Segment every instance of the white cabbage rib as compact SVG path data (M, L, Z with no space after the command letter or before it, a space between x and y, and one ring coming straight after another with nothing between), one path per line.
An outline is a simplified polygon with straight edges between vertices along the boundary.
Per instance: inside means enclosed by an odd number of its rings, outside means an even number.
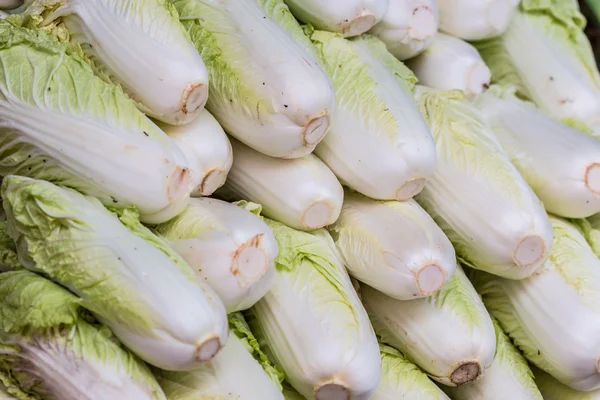
M423 51L431 45L438 28L438 12L434 0L389 0L389 8L383 19L372 28L369 33L375 35L386 44L388 51L400 60L404 60L414 57Z
M472 280L487 307L511 339L529 361L552 375L561 382L577 390L589 391L600 388L600 287L600 262L576 227L564 220L552 216L555 238L549 258L544 267L529 278L518 281L504 279L479 272L473 274Z
M501 35L508 27L515 13L519 0L437 0L439 12L439 24L440 30L453 36L466 40L479 40L491 38Z
M491 78L490 71L475 48L465 41L439 32L435 37L431 45L422 53L415 58L408 60L406 64L415 74L419 80L420 84L440 90L451 90L456 89L461 90L469 97L481 93L489 86ZM444 66L443 72L440 72L440 65Z
M344 194L343 188L335 176L323 162L312 154L293 160L276 159L262 154L235 140L232 140L234 159L233 165L223 189L217 193L227 198L244 199L261 204L265 216L281 222L295 229L306 230L318 229L335 222L340 215Z
M194 188L191 193L192 196L209 196L225 183L233 161L233 156L230 142L225 132L213 116L206 110L202 110L192 122L182 125L176 125L158 124L164 131L172 138L187 158L190 171L190 181Z
M318 29L334 32L342 34L346 37L357 36L367 31L383 18L388 9L389 0L334 0L330 1L312 0L284 0L296 17L302 22L309 23Z
M361 285L361 297L370 317L377 334L383 343L389 344L400 351L433 379L447 386L459 386L480 379L486 372L492 363L496 349L496 339L492 322L482 302L461 268L458 267L451 281L435 295L429 297L407 301L397 300L387 296L366 285Z
M228 313L249 308L253 305L271 289L275 277L274 260L278 253L278 247L271 231L257 216L246 210L235 205L220 200L207 198L193 198L183 213L168 222L155 227L155 231L168 241L170 245L189 265L199 277L201 281L209 284L223 302Z
M340 217L336 223L329 228L346 266L353 277L396 299L407 300L432 295L442 288L452 277L456 268L456 258L454 250L449 240L428 214L413 200L402 202L388 201L384 202L372 200L358 194L347 192Z
M494 87L476 99L475 103L491 126L502 147L528 183L543 203L548 212L568 218L584 218L600 212L600 141L593 137L561 123L540 111L533 105L520 100L514 94L512 90L505 90L498 87Z
M125 88L126 92L138 102L141 110L162 121L173 124L189 123L204 106L208 97L208 74L204 63L187 36L170 4L164 0L67 0L37 0L26 10L26 14L42 14L41 26L61 24L67 29L72 42L78 44L94 65L101 76Z
M296 158L309 154L324 137L329 127L334 98L328 79L316 62L275 22L270 19L255 1L223 0L173 0L182 22L208 67L210 79L210 95L207 107L227 132L249 146L267 155L282 158Z
M435 147L428 128L414 103L412 93L415 77L405 66L387 51L383 42L373 36L364 35L349 41L338 35L317 30L310 36L318 48L327 71L333 82L337 102L330 132L315 150L315 154L324 161L344 185L369 197L382 200L407 200L420 192L435 168Z
M552 241L552 229L546 213L539 200L504 152L487 123L475 107L466 101L465 95L458 91L444 92L418 87L418 101L422 113L429 124L437 146L438 168L417 200L434 219L454 245L457 254L471 265L497 275L513 279L521 279L531 275L547 258Z

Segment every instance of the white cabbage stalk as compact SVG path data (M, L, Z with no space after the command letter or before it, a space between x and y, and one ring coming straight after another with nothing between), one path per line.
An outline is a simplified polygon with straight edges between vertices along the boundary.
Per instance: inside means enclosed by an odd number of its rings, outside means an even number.
M89 315L84 316L79 308L81 300L64 288L38 275L24 270L0 273L0 349L0 378L3 382L0 399L26 399L103 400L125 399L132 400L166 400L165 395L147 366L117 342L108 328L90 321Z
M192 122L182 125L168 125L163 123L159 125L177 144L188 160L190 171L190 179L194 189L191 193L192 196L208 196L224 184L232 164L233 158L231 144L225 132L213 116L206 110L202 110Z
M369 33L375 35L385 43L389 52L397 58L401 60L412 58L430 46L437 31L438 25L438 14L436 5L434 0L389 0L389 7L387 12L381 21L372 28Z
M450 395L453 400L542 400L542 396L534 381L533 375L525 359L514 346L495 320L494 325L497 341L496 346L496 353L493 363L484 376L478 381L459 387L443 387L444 391Z
M335 0L331 1L313 0L284 0L296 18L305 23L309 23L316 28L321 30L339 33L346 37L356 36L366 32L384 17L388 9L389 3L394 0Z
M552 228L541 203L505 153L481 113L471 104L467 102L463 93L458 91L442 92L419 87L418 100L421 111L430 126L436 142L438 167L431 180L417 199L446 234L456 249L456 253L474 267L511 279L521 279L531 275L546 260L552 241Z
M429 215L413 199L405 202L387 201L375 201L355 193L347 192L340 217L336 223L329 228L351 276L392 297L403 301L432 295L442 288L452 277L456 268L456 255L451 243Z
M0 58L13 60L0 64L0 74L7 78L0 80L0 175L18 174L63 184L100 199L107 206L122 208L132 205L138 206L143 222L154 223L166 221L179 213L186 205L190 190L187 162L179 149L157 126L135 108L135 103L126 97L119 87L108 84L95 77L92 70L72 49L40 31L20 27L20 20L0 20Z
M31 5L24 13L38 19L38 25L52 31L60 37L68 37L71 42L79 46L91 61L99 75L109 81L122 86L129 95L139 103L140 110L153 117L170 124L183 124L191 121L204 106L208 97L208 73L202 59L195 49L185 31L179 22L177 13L169 2L164 0L30 0Z
M323 229L308 233L294 230L280 223L264 219L273 231L279 245L279 255L276 261L277 273L274 288L248 312L248 322L267 353L274 363L283 367L288 382L299 392L307 398L321 400L333 399L350 400L368 400L373 394L379 381L381 365L377 341L367 315L336 252L334 243L328 233Z
M183 213L168 222L155 227L155 231L166 240L169 244L188 264L203 282L209 284L223 302L228 313L249 308L253 305L271 289L275 279L274 260L278 252L277 244L271 231L260 218L248 211L233 204L211 198L193 198Z
M380 348L382 367L382 372L379 385L371 400L396 400L400 399L421 400L450 400L420 369L404 357L400 352L393 348L384 344L380 344Z
M576 118L585 122L596 130L600 129L600 77L591 46L583 30L585 19L580 12L575 1L551 0L546 1L530 0L522 0L518 10L505 34L498 38L475 44L483 58L491 69L494 83L516 86L518 95L525 99L534 101L542 109L558 118Z
M406 64L415 74L419 80L420 84L434 88L444 90L461 89L469 98L482 92L490 85L491 74L489 69L475 48L465 41L439 32L435 38L429 48L415 58L410 60ZM442 73L440 69L440 65L444 65Z
M532 366L532 370L535 377L535 382L542 394L544 400L600 400L600 389L584 392L574 390L569 387L562 384L550 375L539 369Z
M475 103L491 126L495 134L506 153L550 213L569 218L584 218L600 212L600 141L593 137L559 122L537 109L534 105L518 99L514 94L514 90L495 86L477 98Z
M225 307L211 288L196 277L188 265L163 241L154 235L138 221L136 212L130 207L118 215L109 211L95 198L83 195L73 190L56 186L47 182L12 175L3 179L2 196L8 222L8 232L17 245L20 260L25 268L41 273L64 286L82 298L82 306L93 312L100 321L109 327L121 341L141 358L151 364L170 370L192 369L215 355L226 341L228 334Z
M174 372L154 369L154 373L165 392L168 400L196 400L200 399L247 400L283 400L279 373L270 364L258 345L258 342L249 330L242 316L238 312L230 315L230 325L232 333L222 351L210 361L201 365L197 370L186 372Z
M515 13L519 0L437 0L439 12L439 29L444 32L456 37L466 40L479 40L491 38L498 36L505 32Z
M504 279L480 272L473 274L472 280L492 315L497 318L503 329L530 362L549 373L564 384L576 390L588 391L600 388L600 297L600 261L577 228L565 220L551 216L555 239L550 255L544 267L529 278L518 281Z
M369 34L350 40L345 39L339 35L322 31L314 31L311 38L317 46L334 86L337 102L330 132L315 150L315 154L327 164L343 184L371 198L383 200L407 200L420 192L435 168L435 147L428 128L418 111L412 96L412 90L416 79L413 73L387 51L384 43Z
M245 199L262 205L263 215L281 222L295 229L306 230L318 229L335 222L339 217L344 197L344 190L335 176L323 162L312 154L300 158L288 160L273 158L260 153L236 140L232 140L234 163L224 187L217 193L228 199Z
M472 382L482 377L491 365L494 357L496 346L496 339L492 322L482 302L461 268L458 265L454 276L446 286L433 296L408 301L396 300L366 285L361 285L361 298L368 312L376 332L381 341L392 346L400 351L433 379L447 386L458 386Z
M322 70L308 53L274 21L268 18L256 1L222 0L173 0L184 26L207 65L210 77L210 94L207 107L227 132L254 149L270 156L282 158L296 158L309 154L324 137L330 126L330 114L333 110L334 98L330 82ZM295 21L297 31L303 33ZM278 14L275 18L286 18Z

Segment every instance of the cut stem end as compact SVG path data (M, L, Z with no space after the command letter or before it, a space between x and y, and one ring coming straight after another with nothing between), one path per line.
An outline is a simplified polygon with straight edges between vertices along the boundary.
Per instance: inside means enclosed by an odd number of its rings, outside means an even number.
M479 376L481 372L481 368L478 362L473 361L469 361L463 363L456 368L452 373L450 377L451 382L459 386L475 381Z

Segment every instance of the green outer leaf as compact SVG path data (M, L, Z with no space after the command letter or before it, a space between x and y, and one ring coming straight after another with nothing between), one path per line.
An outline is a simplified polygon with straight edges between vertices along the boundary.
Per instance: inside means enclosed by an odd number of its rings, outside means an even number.
M483 329L484 321L480 318L484 316L473 304L473 289L462 268L459 261L457 259L457 271L449 282L437 293L427 299L439 308L443 308L450 310L463 320L467 326L476 327Z
M503 364L505 368L513 372L513 376L529 393L531 399L542 400L540 393L534 381L534 376L526 360L521 353L517 350L508 337L503 331L496 319L492 318L495 330L497 341L495 358L494 362L498 362Z
M24 270L4 272L0 274L0 329L5 332L16 333L29 329L40 329L54 327L60 325L73 325L77 320L81 300L70 292L58 285L31 272Z
M419 399L440 399L440 392L432 381L428 377L427 375L405 357L397 350L387 345L380 343L380 348L382 367L381 384L388 386L397 387L399 396L403 398L407 395L419 393Z
M398 122L383 100L379 96L377 90L377 84L369 73L369 65L363 62L352 41L346 39L340 34L322 31L314 31L311 35L311 41L315 44L323 63L323 67L330 78L333 86L338 106L353 107L362 117L361 119L366 126L377 126L381 137L391 140L397 136ZM376 38L366 35L355 40L365 41L373 52L372 57L383 62L384 66L392 73L403 88L409 88L413 79L405 81L400 77L414 77L400 61L392 62L389 57L384 56L385 44Z
M229 323L230 329L244 344L253 357L259 362L267 374L280 390L283 390L282 384L285 378L285 374L282 368L277 365L273 365L265 353L261 349L258 341L251 331L241 312L236 312L229 315Z
M549 37L560 37L564 39L566 46L575 53L581 64L590 76L598 75L594 56L588 39L583 30L586 24L585 18L581 13L575 1L552 0L521 0L517 12L527 18L537 18L551 33L541 31L539 35L545 35ZM525 84L512 64L509 57L504 48L501 36L487 40L473 43L477 48L484 60L491 70L494 83L509 84L516 86L519 97L530 100L531 96Z
M600 257L600 231L597 227L593 225L595 215L587 219L576 219L572 221L578 228L596 255L596 256Z
M11 269L18 269L22 268L22 267L18 259L18 256L16 252L16 248L14 243L8 232L8 221L0 222L0 269L6 268Z
M83 195L67 188L61 188L45 181L37 181L15 175L4 178L2 186L2 195L4 207L7 212L9 221L9 233L18 244L20 259L27 261L26 267L41 271L52 279L61 282L74 282L86 295L82 305L91 311L105 316L107 310L111 310L115 317L131 326L149 329L151 325L151 313L139 304L139 298L133 288L129 287L131 283L114 272L114 267L106 268L107 263L122 263L116 252L100 243L93 246L94 241L102 240L93 229L96 221L87 215L93 213L110 219L110 213L97 199ZM113 213L113 218L118 219L117 215Z

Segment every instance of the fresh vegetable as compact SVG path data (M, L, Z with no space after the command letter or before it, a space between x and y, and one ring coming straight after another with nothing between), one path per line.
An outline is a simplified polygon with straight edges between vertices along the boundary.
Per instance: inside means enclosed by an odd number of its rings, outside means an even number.
M318 230L311 233L297 231L275 221L264 219L268 226L272 229L279 246L279 254L275 262L277 272L273 289L262 298L247 314L248 322L264 350L274 363L283 367L288 382L299 392L307 398L326 399L369 399L376 389L380 375L380 358L377 341L366 313L354 289L347 273L339 261L332 239L325 230Z
M375 37L366 35L348 41L339 35L322 31L313 31L310 37L316 45L326 66L326 70L333 82L337 102L330 132L316 149L315 154L324 161L344 184L352 189L372 198L383 200L407 200L419 193L435 169L435 147L429 131L412 98L412 91L416 78L406 67L386 50L385 44Z
M490 85L491 74L489 69L473 46L463 40L440 33L435 36L432 44L421 54L415 58L407 61L407 65L415 74L419 80L420 84L434 88L444 90L461 89L469 98L484 91ZM442 74L440 70L441 65L445 66Z
M600 141L591 136L559 122L540 111L534 105L516 98L513 88L494 87L478 97L475 103L492 128L501 145L513 163L543 203L547 210L556 215L572 218L582 218L600 212Z
M384 344L380 344L380 348L382 368L381 380L372 400L395 400L400 399L423 400L450 400L421 370L405 358L400 352L393 348Z
M505 34L497 38L475 44L483 58L491 69L493 82L505 85L514 85L520 97L533 101L545 111L559 118L577 118L600 130L600 75L598 71L591 46L583 30L585 19L580 12L576 1L550 0L522 0L517 12Z
M0 115L0 175L18 174L62 184L97 198L105 205L122 209L133 204L139 208L142 220L146 222L162 222L173 217L185 207L191 189L187 162L179 149L159 128L135 108L135 103L128 98L119 87L106 83L94 76L91 68L71 47L38 29L24 28L20 17L12 16L0 22L0 76Z
M387 12L381 21L372 28L369 32L379 38L386 44L388 51L400 60L405 60L413 57L420 53L431 45L438 28L438 13L434 0L389 0L389 7Z
M293 228L301 230L309 230L318 229L335 222L339 217L344 197L343 188L335 176L323 162L314 155L310 154L301 158L290 160L279 159L267 156L256 151L235 140L232 140L234 162L224 188L217 193L224 198L233 200L245 199L261 204L265 216L280 221Z
M420 87L417 94L420 110L429 124L437 145L438 167L431 180L417 199L447 235L460 257L474 267L511 279L521 279L531 275L546 260L552 241L552 229L541 203L502 149L480 112L466 101L464 94L458 91L444 92Z
M129 95L138 102L140 110L166 123L179 124L190 122L204 106L208 97L208 74L204 64L179 22L177 13L169 2L164 0L108 0L96 1L74 0L29 0L30 5L24 13L34 19L37 25L77 45L90 60L97 74L106 80L122 86Z
M168 222L155 227L155 231L169 243L197 274L200 280L208 284L217 293L229 312L247 309L253 305L271 289L275 280L274 260L278 253L277 243L271 231L260 218L248 211L235 205L220 200L207 198L192 199L186 210L175 218Z
M282 373L274 368L260 349L257 339L253 336L243 318L238 312L229 316L232 333L222 351L212 360L203 364L197 370L186 372L175 372L160 370L155 370L155 374L169 400L225 399L262 400L284 400L281 388Z
M309 23L318 29L340 33L347 37L359 35L367 31L383 18L387 11L389 4L392 0L335 0L331 1L309 0L284 0L295 16L302 22Z
M80 309L81 300L65 289L42 277L25 270L0 273L0 378L13 398L0 394L0 398L81 400L86 399L113 400L118 398L136 400L156 400L167 399L146 365L116 342L109 329L89 320Z
M535 382L543 396L544 400L600 400L600 388L592 391L584 392L574 390L562 384L545 372L532 366L532 370L535 377Z
M186 156L190 169L190 180L194 188L191 193L192 196L208 196L224 184L233 162L233 156L230 142L225 132L213 116L206 110L202 110L193 121L184 125L175 125L159 124L160 128L172 138Z
M348 192L345 197L341 215L337 222L330 227L330 231L347 268L352 276L393 298L407 300L432 295L442 288L453 276L456 266L456 256L452 244L427 213L413 199L405 202L371 200L359 194Z
M501 34L505 31L514 17L515 11L520 0L437 0L439 12L439 27L441 31L465 40L481 40L495 37Z
M205 284L197 279L190 267L163 241L155 236L137 220L137 213L130 207L118 215L106 209L97 199L79 194L73 190L59 187L47 182L12 175L4 178L2 186L2 197L8 220L8 232L16 244L19 257L25 268L41 273L72 291L81 298L81 305L89 310L103 323L108 326L121 341L145 361L165 369L182 370L196 368L201 362L211 359L226 341L228 334L225 308L214 292Z
M542 400L542 396L534 381L532 373L528 366L527 362L514 346L495 320L493 320L497 342L494 360L491 366L484 376L479 380L470 384L458 387L448 387L442 388L455 400Z
M460 386L480 379L491 366L496 349L496 339L492 322L478 295L466 277L461 267L458 266L453 278L438 293L429 297L407 301L397 300L387 296L366 285L361 285L362 300L368 312L376 332L382 342L390 345L400 351L433 379L447 386Z
M184 26L208 68L210 80L210 95L207 107L227 132L254 149L273 157L286 158L296 158L309 154L327 133L330 123L330 115L333 110L333 94L329 80L314 60L275 22L270 19L255 1L222 0L173 0Z
M579 229L584 236L594 252L600 258L600 214L596 214L585 219L577 219L572 221Z
M503 329L530 362L549 373L565 385L577 390L587 391L600 388L600 305L597 294L600 289L600 261L575 226L560 218L551 217L555 240L550 255L543 269L537 272L530 278L518 281L504 279L480 272L473 274L472 280L492 315L497 318Z

